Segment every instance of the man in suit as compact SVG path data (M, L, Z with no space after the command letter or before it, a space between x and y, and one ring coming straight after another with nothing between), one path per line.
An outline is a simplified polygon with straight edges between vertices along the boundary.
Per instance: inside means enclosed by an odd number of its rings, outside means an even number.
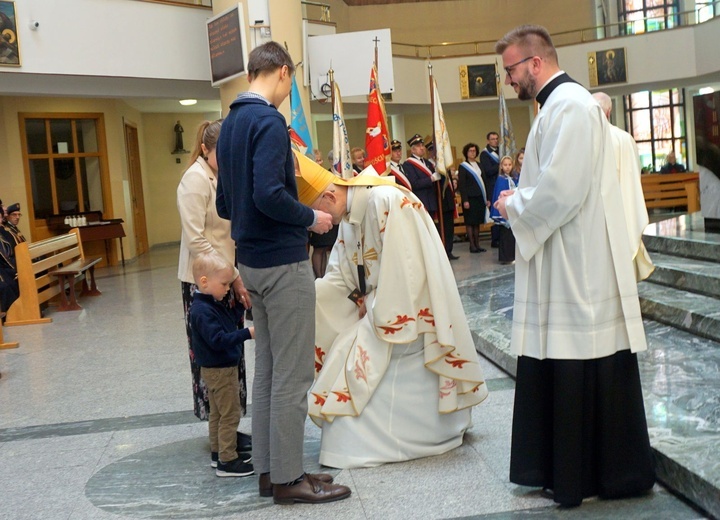
M423 138L420 134L415 134L408 140L408 144L411 148L412 155L403 163L405 174L411 183L413 192L423 203L427 211L433 218L437 217L438 207L438 194L442 186L442 176L434 170L432 163L425 157L426 153L426 149ZM458 258L449 252L447 257L453 260Z
M483 179L487 192L488 199L492 200L495 185L499 172L499 136L497 132L489 132L486 137L487 141L486 147L481 151L479 159ZM498 247L499 239L499 230L495 225L491 229L491 246L495 248Z
M404 167L401 163L402 153L402 145L400 141L396 139L391 141L391 153L390 170L389 174L395 177L396 183L403 186L412 191L412 186L404 171Z
M450 260L454 260L460 258L452 254L453 247L454 231L454 219L456 215L455 194L450 176L448 171L448 176L442 178L439 184L441 192L441 201L442 219L437 215L437 226L443 242L447 255ZM436 155L434 143L429 136L426 139L425 146L429 156L428 159L434 170L436 163L435 159Z
M422 136L419 134L414 134L407 142L410 147L411 155L403 164L404 171L412 186L412 191L423 203L426 209L431 216L435 216L438 206L436 184L441 178L440 174L436 173L431 163L425 158L426 150Z
M18 227L19 221L22 214L20 210L20 203L15 203L8 206L6 210L7 215L4 218L3 225L5 229L12 238L15 245L27 241Z

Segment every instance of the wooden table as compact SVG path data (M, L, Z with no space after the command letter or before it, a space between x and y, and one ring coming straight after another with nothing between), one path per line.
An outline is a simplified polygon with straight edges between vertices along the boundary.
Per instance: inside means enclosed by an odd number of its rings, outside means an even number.
M124 266L124 252L122 238L126 236L122 223L122 219L115 219L111 220L95 222L90 222L85 226L78 226L82 243L100 240L105 242L106 255L109 263L110 261L110 240L117 238L120 244L122 265Z
M101 211L78 212L74 215L86 217L87 224L84 226L76 226L80 233L81 243L102 240L105 242L105 249L108 266L111 262L110 254L111 256L110 240L115 239L119 239L121 252L122 265L124 266L124 252L122 239L126 236L123 226L123 219L112 219L104 220ZM65 234L72 228L63 221L70 215L67 214L57 214L46 217L48 228L59 234Z

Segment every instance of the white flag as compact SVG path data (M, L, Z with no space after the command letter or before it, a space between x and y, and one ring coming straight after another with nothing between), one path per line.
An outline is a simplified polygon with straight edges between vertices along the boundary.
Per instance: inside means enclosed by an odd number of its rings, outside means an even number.
M353 178L353 171L350 154L349 140L346 127L344 121L344 116L341 96L339 87L337 82L333 82L334 95L333 116L333 171L345 179Z
M434 106L434 139L436 154L436 163L435 167L436 171L445 176L447 176L450 168L452 167L454 160L451 146L438 91L437 85L434 76L433 78Z
M500 131L499 154L500 157L507 156L513 156L516 150L516 146L513 129L505 99L502 87L498 81L499 91L499 115Z

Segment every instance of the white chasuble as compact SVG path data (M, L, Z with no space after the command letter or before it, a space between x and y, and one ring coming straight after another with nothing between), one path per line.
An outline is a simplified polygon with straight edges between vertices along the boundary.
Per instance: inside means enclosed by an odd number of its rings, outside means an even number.
M395 347L421 341L425 369L436 376L438 383L430 395L417 398L435 400L438 413L445 414L476 405L486 398L487 390L452 271L435 226L418 198L409 191L397 187L376 186L372 187L351 187L349 213L340 225L339 235L331 254L325 278L316 280L316 337L315 358L316 380L309 393L309 415L319 425L340 416L360 416L386 374ZM362 287L358 272L359 264L364 273L366 314L360 318L358 305L347 296ZM403 380L393 381L393 392L402 392Z
M633 265L634 250L628 232L608 122L597 104L583 87L574 83L563 83L553 90L534 121L528 139L519 187L507 201L508 220L516 240L515 297L511 346L512 353L540 359L591 359L609 356L620 350L641 351L647 349Z

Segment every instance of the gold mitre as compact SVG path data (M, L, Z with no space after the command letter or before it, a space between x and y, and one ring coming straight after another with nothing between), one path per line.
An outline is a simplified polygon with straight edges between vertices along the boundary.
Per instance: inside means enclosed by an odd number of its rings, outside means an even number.
M355 177L351 179L344 179L327 170L311 159L295 150L293 150L299 166L299 175L296 171L296 179L299 201L306 206L311 206L322 193L332 184L347 186L370 186L385 185L396 186L394 178L378 176L373 167L368 167Z
M311 160L306 156L293 149L298 165L299 169L296 173L296 179L299 201L306 206L311 206L315 201L327 188L331 184L348 185L348 182L329 171L319 164Z

